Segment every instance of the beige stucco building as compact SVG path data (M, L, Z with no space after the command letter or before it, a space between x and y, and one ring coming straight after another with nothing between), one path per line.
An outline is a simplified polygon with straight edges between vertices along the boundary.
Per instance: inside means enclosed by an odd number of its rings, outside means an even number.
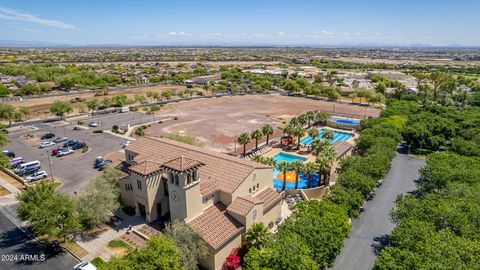
M271 227L281 214L281 196L273 188L273 168L265 165L210 151L167 139L146 137L139 139L128 146L125 150L125 155L129 176L122 179L120 184L122 198L126 204L135 208L137 214L145 217L147 221L153 221L160 217L169 216L171 220L182 220L201 236L208 245L211 254L200 263L209 269L220 269L225 259L233 249L241 246L243 234L254 223L262 223Z

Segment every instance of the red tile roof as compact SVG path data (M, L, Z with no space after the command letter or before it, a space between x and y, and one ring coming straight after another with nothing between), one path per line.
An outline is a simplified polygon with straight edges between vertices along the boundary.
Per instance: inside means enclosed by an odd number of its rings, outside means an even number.
M215 250L219 249L224 244L229 240L244 230L244 226L227 213L225 205L221 203L216 203L208 208L199 216L187 223L191 228L201 236L203 240Z
M186 144L163 138L142 137L130 144L126 149L139 154L133 159L136 164L129 168L138 173L147 172L143 175L148 175L155 167L150 164L143 164L148 169L140 170L137 166L148 160L162 165L166 163L182 156L189 159L199 161L206 164L199 168L200 186L201 195L205 196L219 190L221 190L227 193L232 193L244 180L255 168L272 168L272 167L251 161L242 159L224 154L206 150L201 148Z
M247 196L239 197L235 198L233 202L227 207L227 211L242 216L246 216L251 210L254 206L254 205L263 203L264 202L248 195Z
M195 167L199 166L204 165L202 162L184 157L185 156L182 156L167 162L163 164L164 167L183 172Z
M254 195L254 199L255 198L264 202L264 213L269 211L272 207L281 201L281 195L270 187L268 187Z

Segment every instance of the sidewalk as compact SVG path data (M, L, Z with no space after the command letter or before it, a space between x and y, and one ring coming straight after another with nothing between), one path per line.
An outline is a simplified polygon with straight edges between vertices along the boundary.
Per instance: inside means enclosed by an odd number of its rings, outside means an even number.
M115 214L123 220L122 224L115 228L111 228L105 232L101 233L98 237L90 240L75 239L76 243L84 249L89 253L87 256L82 257L82 261L90 261L96 257L100 257L107 262L110 258L116 254L109 248L108 249L108 244L110 241L118 238L127 232L129 224L133 226L133 229L137 229L141 227L146 223L144 218L137 216L130 216L120 213Z

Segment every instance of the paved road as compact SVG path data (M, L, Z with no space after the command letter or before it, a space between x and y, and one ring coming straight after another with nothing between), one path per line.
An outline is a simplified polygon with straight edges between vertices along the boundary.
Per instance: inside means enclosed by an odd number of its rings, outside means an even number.
M35 270L62 270L71 269L79 262L67 252L62 252L54 254L46 252L43 246L31 239L22 231L18 228L0 211L0 269L5 270L16 270L20 269Z
M385 178L381 187L376 192L376 196L365 204L365 210L358 219L354 220L352 226L352 230L349 236L345 241L341 254L337 257L334 265L333 270L364 270L371 269L374 265L379 247L384 243L394 226L390 219L389 212L394 206L397 195L413 191L416 189L415 182L419 177L419 169L424 165L424 160L410 158L405 153L405 148L401 147L398 154L393 160L391 169Z

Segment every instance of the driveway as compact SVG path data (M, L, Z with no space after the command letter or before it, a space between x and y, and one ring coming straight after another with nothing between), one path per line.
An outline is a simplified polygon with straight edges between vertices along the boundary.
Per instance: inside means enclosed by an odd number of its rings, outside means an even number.
M393 160L390 171L384 179L381 187L376 190L376 196L364 205L365 210L358 219L354 220L352 224L352 230L349 236L345 241L340 255L336 258L335 264L331 269L338 270L363 270L372 269L374 265L378 251L386 241L394 226L390 219L389 213L394 206L397 195L404 194L416 190L415 182L419 177L419 169L424 165L425 160L410 158L406 153L406 148L402 146Z

